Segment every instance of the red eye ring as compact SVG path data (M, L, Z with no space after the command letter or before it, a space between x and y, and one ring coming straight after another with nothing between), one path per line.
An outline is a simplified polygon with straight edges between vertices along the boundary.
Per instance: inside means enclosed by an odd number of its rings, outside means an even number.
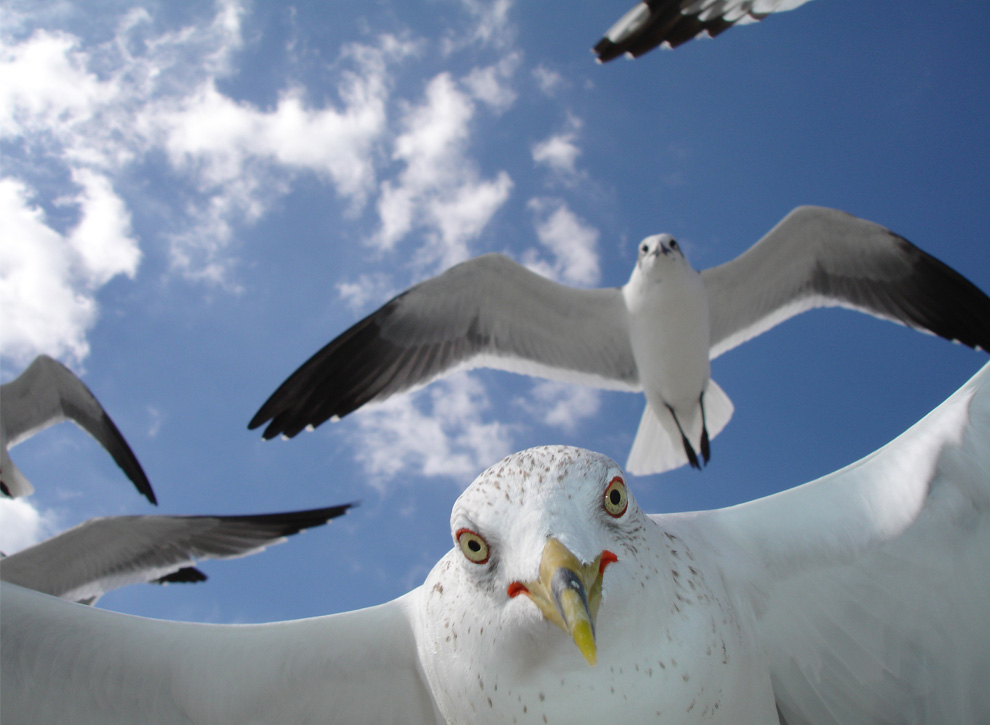
M606 512L614 518L618 518L625 514L628 506L628 496L626 486L621 476L614 476L606 487L603 496L603 507Z

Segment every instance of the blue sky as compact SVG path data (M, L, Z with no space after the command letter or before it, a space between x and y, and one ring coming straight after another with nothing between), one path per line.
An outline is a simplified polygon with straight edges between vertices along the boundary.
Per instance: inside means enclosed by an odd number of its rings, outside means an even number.
M48 352L79 372L125 433L159 495L155 512L93 441L66 424L19 445L12 454L38 492L18 505L2 504L2 547L7 551L96 515L254 513L361 501L351 514L256 557L202 565L211 581L198 586L132 587L106 595L100 606L153 617L218 622L272 621L341 611L386 601L418 585L450 545L449 510L460 489L504 454L534 445L564 442L599 450L624 463L642 412L642 396L567 386L491 371L462 374L290 440L264 441L245 424L274 388L315 350L400 290L467 257L499 250L569 285L618 286L627 280L640 238L663 230L677 236L698 270L735 258L799 203L837 207L889 227L990 290L990 127L985 120L990 88L990 8L975 0L950 0L942 23L921 1L819 2L676 49L597 66L589 49L631 1L551 3L476 0L204 3L4 3L0 87L3 162L0 178L0 301L3 381L13 378L37 353ZM714 361L712 374L736 404L734 419L714 441L709 467L629 480L648 512L728 506L805 482L854 461L895 437L954 391L986 362L985 354L846 310L808 312Z

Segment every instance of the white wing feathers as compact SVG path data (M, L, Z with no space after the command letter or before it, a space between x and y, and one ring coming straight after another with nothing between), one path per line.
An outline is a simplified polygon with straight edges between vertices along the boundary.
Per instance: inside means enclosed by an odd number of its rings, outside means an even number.
M18 625L2 627L3 714L5 722L36 723L63 721L68 712L74 724L105 723L110 712L116 722L167 723L405 723L419 725L441 723L423 679L410 623L411 605L419 590L384 605L337 615L265 625L216 625L164 622L93 609L2 583L4 615Z
M726 538L714 544L727 553L725 575L753 605L768 655L777 704L788 725L801 723L918 722L986 722L990 716L990 639L986 625L990 586L990 372L989 365L947 401L896 440L856 464L798 488L732 508L696 515L710 541L720 529Z

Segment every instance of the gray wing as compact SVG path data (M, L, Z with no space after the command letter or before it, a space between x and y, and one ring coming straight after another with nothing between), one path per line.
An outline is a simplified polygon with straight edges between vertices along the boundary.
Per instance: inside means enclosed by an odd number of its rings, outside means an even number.
M156 497L149 481L132 450L112 420L92 393L72 371L46 354L37 357L19 377L0 387L5 445L10 447L44 429L65 420L71 420L100 443L143 495L151 502L157 504Z
M0 584L3 604L2 651L3 713L5 722L99 724L110 722L171 723L366 723L432 725L442 723L420 667L412 622L419 590L377 607L317 618L258 625L206 625L151 620L82 606L5 583Z
M285 537L325 523L345 513L353 503L331 507L274 514L238 516L123 516L92 519L34 546L0 560L0 579L66 599L91 603L110 590L131 584L157 581L181 571L188 575L190 566L199 559L232 558L259 552L266 547L285 541Z
M317 426L331 418L342 417L364 405L425 384L456 367L487 367L622 390L640 389L628 334L626 310L620 289L582 290L567 287L541 277L502 255L489 254L463 263L404 292L330 342L293 373L260 408L248 425L251 430L271 420L263 434L266 439L280 434L292 437L308 426Z
M986 619L990 586L990 364L939 407L891 443L851 466L795 489L734 507L697 515L697 528L722 555L724 576L742 600L752 601L758 638L765 649L778 707L788 725L807 723L950 722L990 722L990 627Z
M774 12L794 9L809 0L646 0L640 2L619 19L593 48L599 62L603 63L625 54L638 57L664 43L676 47L703 34L713 37L735 25L759 21Z
M791 212L754 246L732 261L701 272L709 300L711 336L711 359L799 313L817 307L842 306L896 322L983 350L990 350L990 298L960 274L886 228L833 209L805 206Z

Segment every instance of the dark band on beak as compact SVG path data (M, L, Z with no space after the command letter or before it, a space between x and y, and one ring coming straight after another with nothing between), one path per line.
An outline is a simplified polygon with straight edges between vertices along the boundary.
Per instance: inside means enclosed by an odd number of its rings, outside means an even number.
M563 602L566 591L571 591L578 596L585 611L589 611L589 604L586 589L578 574L569 568L558 568L552 577L551 586L551 591L555 605L565 621L568 619ZM590 621L592 634L594 637L594 620Z

